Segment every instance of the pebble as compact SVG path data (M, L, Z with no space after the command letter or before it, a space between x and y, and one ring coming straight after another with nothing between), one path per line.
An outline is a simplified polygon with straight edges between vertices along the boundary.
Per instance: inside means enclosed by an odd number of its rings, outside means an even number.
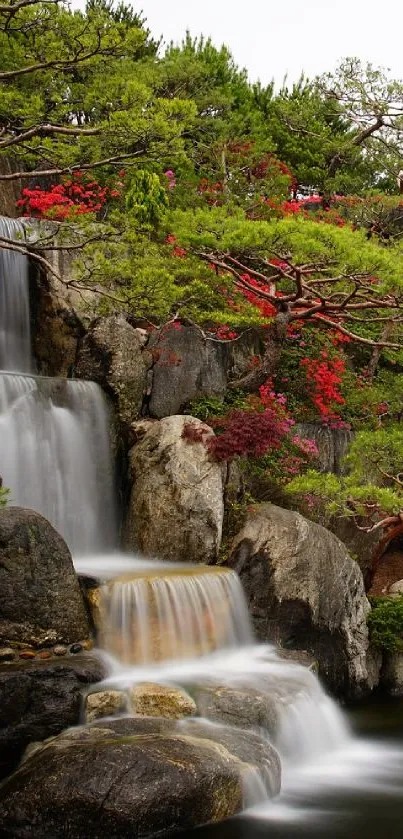
M43 650L38 653L38 658L41 659L47 659L51 658L52 653L48 650Z
M5 662L14 660L16 656L16 654L14 650L10 648L3 648L1 649L0 650L0 662Z
M83 649L88 651L93 649L94 644L92 640L91 639L87 639L80 642L80 643L83 648Z
M75 654L82 652L83 648L83 645L80 643L76 643L72 645L69 647L70 653Z
M54 647L53 650L54 655L58 656L62 656L66 655L67 651L67 648L61 645L58 645Z
M28 660L33 659L36 657L36 653L32 650L22 650L19 654L19 658Z

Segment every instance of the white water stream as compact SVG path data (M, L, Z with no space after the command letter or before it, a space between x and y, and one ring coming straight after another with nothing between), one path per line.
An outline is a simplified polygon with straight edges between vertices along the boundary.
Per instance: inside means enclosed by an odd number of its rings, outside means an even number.
M9 503L33 509L45 516L63 536L74 554L112 548L116 543L116 520L113 459L111 453L108 409L102 392L96 383L26 375L34 369L30 340L28 261L26 256L12 250L0 249L0 474L4 486L10 489ZM24 222L0 217L0 235L18 242L25 240Z
M25 255L11 250L0 248L0 370L11 370L29 373L32 369L28 282L28 261ZM22 221L0 217L0 235L5 238L13 240L18 244L25 241L25 229Z

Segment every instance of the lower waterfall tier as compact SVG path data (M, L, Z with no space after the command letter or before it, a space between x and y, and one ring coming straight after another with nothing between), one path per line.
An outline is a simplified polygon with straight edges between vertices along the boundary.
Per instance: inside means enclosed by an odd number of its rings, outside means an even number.
M63 536L73 553L85 553L114 546L116 538L116 522L114 492L114 472L109 439L109 412L101 390L95 383L75 380L51 379L1 372L0 377L0 472L4 486L10 489L9 503L33 509L45 516Z

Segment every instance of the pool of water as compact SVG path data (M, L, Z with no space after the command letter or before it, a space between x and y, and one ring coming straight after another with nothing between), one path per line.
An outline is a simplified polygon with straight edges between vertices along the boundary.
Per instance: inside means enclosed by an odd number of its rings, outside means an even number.
M348 714L353 736L347 743L320 761L304 767L287 767L284 773L284 787L281 796L275 800L219 825L201 828L192 832L193 839L298 839L324 837L332 839L399 839L403 834L403 700L375 700L364 707L355 709Z

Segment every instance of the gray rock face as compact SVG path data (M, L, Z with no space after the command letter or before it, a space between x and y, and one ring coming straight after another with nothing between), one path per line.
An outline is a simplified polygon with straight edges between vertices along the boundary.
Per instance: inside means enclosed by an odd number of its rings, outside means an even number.
M205 440L214 433L209 428L193 417L171 416L157 422L147 421L135 424L132 429L139 440L130 452L130 478L132 485L131 496L124 529L125 547L130 550L137 550L144 554L170 560L211 563L216 559L221 541L224 508L223 501L223 468L209 459L208 451L202 442L189 442L181 437L185 424L192 424L197 431L203 431Z
M277 795L280 785L280 764L276 751L256 734L199 723L131 718L94 724L63 734L32 754L0 790L0 828L2 836L21 839L31 832L38 839L65 837L68 829L69 839L99 839L106 836L116 839L165 835L171 832L190 830L200 824L219 821L241 810L244 777L253 768L265 773L268 794Z
M403 653L385 653L381 677L382 685L392 697L403 697Z
M119 420L125 427L139 417L147 387L147 373L152 364L152 356L143 346L141 331L132 327L122 316L110 316L95 320L79 346L76 365L76 375L81 378L94 380L108 392L114 402Z
M151 416L159 418L179 413L187 403L205 397L223 397L227 387L228 380L242 375L248 368L251 358L262 350L262 338L256 333L251 331L244 334L234 341L224 342L205 337L197 327L178 324L176 328L172 325L151 336L148 346L153 355L152 388L149 409Z
M15 768L28 744L59 734L65 728L78 724L80 720L82 692L86 685L100 681L105 675L105 668L98 659L88 655L83 655L61 660L29 662L25 664L10 664L0 666L0 777L4 777Z
M63 539L45 518L33 511L15 507L0 510L0 645L5 646L11 643L36 645L61 642L72 643L87 637L89 630L84 603L69 551Z
M346 517L333 517L329 524L329 528L346 546L348 550L357 561L364 577L364 581L370 583L372 560L376 553L379 544L383 537L383 533L382 529L369 533L359 529L352 518Z
M354 433L348 429L340 428L332 428L316 423L305 423L296 426L295 429L300 436L314 440L318 449L318 466L321 471L326 472L332 472L336 474L345 474L345 469L343 460L347 453L349 446L354 438Z
M350 558L344 545L331 533L320 526L308 521L300 514L268 504L260 504L250 513L244 527L234 540L229 565L239 573L245 590L258 640L271 641L285 648L306 650L318 663L320 676L334 693L351 698L358 698L371 690L377 678L373 666L367 658L369 644L366 617L370 609L364 590L362 575L357 564Z

